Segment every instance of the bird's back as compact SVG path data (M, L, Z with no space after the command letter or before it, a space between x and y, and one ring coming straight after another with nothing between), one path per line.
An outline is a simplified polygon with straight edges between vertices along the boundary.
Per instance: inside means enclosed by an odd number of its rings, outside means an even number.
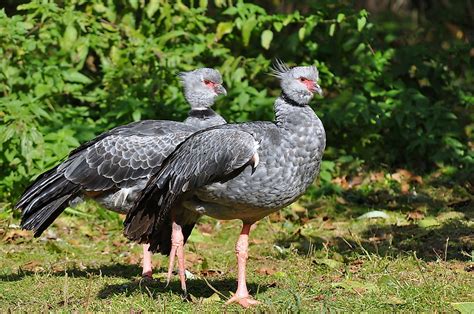
M236 219L239 213L249 219L258 219L291 203L302 194L314 180L319 171L321 160L325 145L325 132L322 124L311 108L307 107L303 109L299 108L293 112L291 118L299 122L286 125L280 125L269 122L254 122L222 126L224 128L234 128L251 133L260 145L258 152L260 161L254 173L249 169L244 170L240 175L226 182L213 183L197 191L195 196L210 208L205 214L223 219ZM226 209L230 210L226 217Z

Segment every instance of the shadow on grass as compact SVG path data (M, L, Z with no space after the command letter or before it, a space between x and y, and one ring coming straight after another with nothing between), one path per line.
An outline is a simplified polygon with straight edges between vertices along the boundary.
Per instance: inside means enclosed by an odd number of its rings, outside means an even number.
M76 278L81 277L88 278L92 276L111 277L118 277L127 279L131 279L129 283L107 285L98 293L98 297L103 299L118 295L124 294L128 296L137 291L153 296L162 293L171 292L178 295L183 295L177 276L174 276L173 280L167 288L166 283L157 279L149 279L135 278L141 273L141 269L138 265L124 264L118 263L110 265L104 265L97 267L81 269L74 268L63 271L50 272L46 271L40 272L21 270L17 274L0 275L0 281L18 281L27 277L31 277L39 275L62 277L66 274L71 278ZM210 286L226 296L230 296L229 291L235 291L237 284L236 279L218 278L213 278L209 279L189 279L186 281L188 294L198 297L207 298L216 292ZM254 283L247 283L250 291L254 293L258 291L263 292L267 290L269 286L263 285L258 285ZM159 272L163 270L156 270Z
M375 254L381 256L397 256L401 254L410 255L416 253L417 257L425 261L446 260L456 260L467 261L471 259L469 255L474 249L474 229L461 221L457 220L450 220L441 225L429 227L421 227L415 224L401 226L372 224L359 236L355 235L344 237L329 237L325 239L318 237L310 237L297 233L287 238L283 237L276 242L280 245L287 247L293 244L301 254L307 254L312 248L319 249L327 248L346 257L356 254Z
M439 193L408 193L404 194L399 191L386 189L372 190L366 190L353 188L341 192L336 203L330 205L335 216L342 216L348 219L354 219L370 210L392 211L407 214L414 212L421 212L424 217L431 219L431 226L406 221L401 225L382 225L370 220L366 220L365 230L360 234L353 234L348 230L336 230L337 232L328 231L327 236L317 237L305 236L298 232L290 236L278 239L277 244L287 247L292 243L296 246L300 253L305 254L312 248L321 249L327 247L344 256L348 256L354 253L363 254L369 253L384 256L392 256L402 254L416 254L418 258L426 261L441 260L471 260L470 255L474 249L474 228L467 222L474 219L474 197L469 194L470 184L464 182L464 186L456 192L450 189L448 197L441 189ZM443 218L439 215L456 211L457 218L452 219Z
M40 274L49 276L62 277L66 274L70 277L86 277L95 276L112 277L131 278L141 273L141 269L138 265L117 263L118 264L107 265L103 265L96 267L92 267L81 269L77 268L73 268L65 270L49 272L50 271L44 271L38 272L27 270L20 269L16 274L0 275L0 281L16 281L21 280L25 277L28 277Z
M171 282L167 288L164 281L145 279L136 279L138 280L133 280L128 283L109 285L104 288L99 292L98 297L104 299L119 295L129 296L139 291L148 295L151 297L155 297L160 294L172 292L171 293L185 297L178 280ZM218 278L220 279L207 279L207 283L202 279L191 279L186 280L188 296L191 295L198 298L207 298L214 294L217 290L226 297L230 297L230 291L235 291L237 284L235 279ZM247 283L248 288L250 293L263 292L267 290L270 286L262 285L258 285L254 283Z

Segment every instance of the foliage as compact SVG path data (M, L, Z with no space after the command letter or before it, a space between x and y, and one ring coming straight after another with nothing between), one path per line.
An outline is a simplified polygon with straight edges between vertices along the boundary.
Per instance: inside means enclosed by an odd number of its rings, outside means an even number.
M334 162L351 165L365 163L372 167L389 166L407 166L425 170L451 163L461 168L473 163L468 141L472 134L473 73L472 54L468 38L447 32L442 26L426 23L418 30L412 30L402 22L400 28L394 19L373 19L363 10L359 12L342 1L318 1L299 10L282 13L269 5L265 7L241 1L204 1L128 0L69 0L58 2L34 0L19 6L10 16L0 10L0 91L3 96L0 100L0 194L6 200L12 201L32 177L54 164L80 143L112 127L141 119L183 119L187 110L176 76L177 72L203 66L217 67L222 71L229 95L217 104L217 110L230 121L272 119L272 104L279 91L274 79L267 75L272 58L279 57L291 64L317 64L326 98L317 100L316 110L324 122L328 135L328 162L323 164L323 181L329 182L334 171ZM405 40L406 30L414 34Z

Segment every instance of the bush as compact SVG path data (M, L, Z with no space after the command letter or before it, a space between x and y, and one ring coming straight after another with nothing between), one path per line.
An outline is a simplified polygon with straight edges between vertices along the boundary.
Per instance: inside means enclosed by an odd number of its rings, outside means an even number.
M91 1L67 0L56 3L36 0L20 5L16 10L9 7L10 16L0 11L0 51L3 57L0 63L0 116L3 122L0 126L0 194L6 200L13 200L33 177L64 158L73 147L112 127L141 119L183 119L188 111L176 76L177 72L203 66L216 67L222 72L229 95L217 103L217 108L230 122L273 118L272 104L279 91L277 83L267 75L272 58L278 57L292 64L316 64L320 70L321 82L326 94L325 98L314 102L328 132L328 159L363 160L370 166L404 166L427 170L443 164L455 164L463 167L473 162L467 142L472 131L473 69L469 42L462 38L443 36L449 47L439 48L442 43L427 42L421 34L406 45L401 30L370 19L366 11L357 11L342 2L322 1L304 6L305 15L296 10L289 13L268 13L276 8L267 4L268 11L257 5L238 1L232 5L220 0L210 4L206 1L192 1L190 5L180 1L95 0ZM325 178L329 180L332 165L327 164Z

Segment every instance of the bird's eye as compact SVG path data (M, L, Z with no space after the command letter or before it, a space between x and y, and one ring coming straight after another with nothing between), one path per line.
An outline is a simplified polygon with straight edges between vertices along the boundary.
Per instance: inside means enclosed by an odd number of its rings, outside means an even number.
M208 86L212 87L216 84L215 83L209 80L204 80L204 84Z
M300 77L299 79L301 82L305 82L309 80L308 79L304 77Z

